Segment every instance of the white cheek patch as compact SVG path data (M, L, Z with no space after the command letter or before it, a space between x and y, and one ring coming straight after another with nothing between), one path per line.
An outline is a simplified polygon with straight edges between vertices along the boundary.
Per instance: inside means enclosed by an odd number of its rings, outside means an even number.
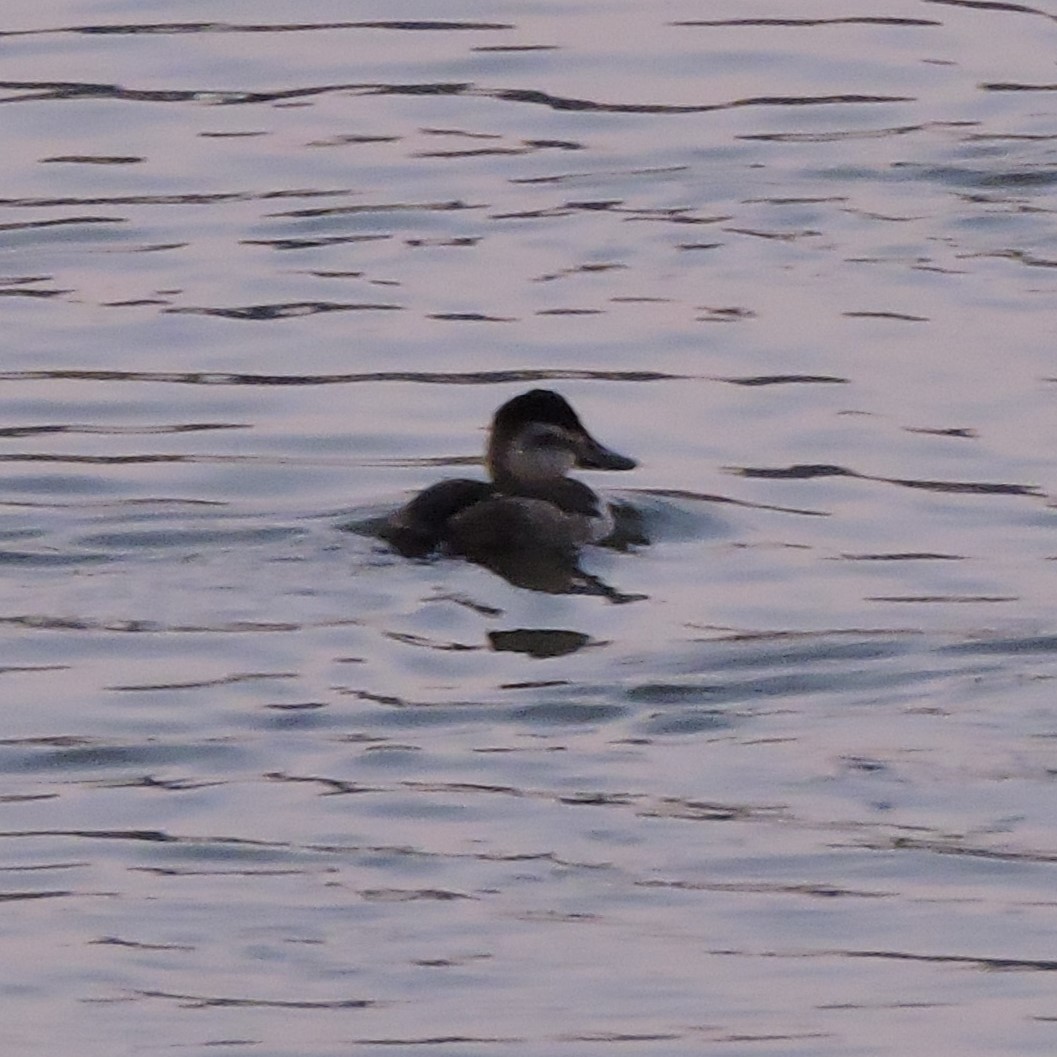
M540 446L536 445L524 446L520 443L512 449L507 459L507 467L510 473L518 479L526 481L537 480L550 480L564 476L575 466L575 456L566 448L553 445Z

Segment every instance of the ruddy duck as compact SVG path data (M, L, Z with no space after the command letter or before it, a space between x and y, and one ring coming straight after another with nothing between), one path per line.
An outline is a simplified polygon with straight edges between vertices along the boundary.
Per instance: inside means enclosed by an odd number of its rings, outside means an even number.
M380 534L405 556L422 556L440 548L492 567L524 560L572 565L582 544L602 542L613 533L614 518L612 506L580 481L565 476L572 468L626 470L636 467L636 462L603 446L590 435L569 403L554 391L535 389L513 398L499 408L493 417L486 453L486 464L491 480L449 479L427 488L385 521Z

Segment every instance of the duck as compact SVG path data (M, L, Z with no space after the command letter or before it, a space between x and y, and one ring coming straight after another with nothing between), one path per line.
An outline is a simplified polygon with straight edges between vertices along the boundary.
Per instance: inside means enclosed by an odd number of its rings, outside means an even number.
M500 570L527 562L558 567L573 567L583 545L605 542L615 531L614 507L584 483L567 475L575 468L620 471L634 469L636 461L601 444L587 430L566 398L549 389L532 389L508 400L493 414L485 454L488 480L461 478L443 480L424 490L386 519L379 534L404 556L421 557L437 552L453 554Z

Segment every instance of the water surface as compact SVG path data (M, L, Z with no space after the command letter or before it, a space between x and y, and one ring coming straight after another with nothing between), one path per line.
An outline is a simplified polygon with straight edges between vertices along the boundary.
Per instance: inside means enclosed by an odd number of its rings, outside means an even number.
M1055 289L1053 17L1041 7L967 0L816 3L749 12L740 4L377 4L63 2L5 7L0 272L6 350L0 368L0 676L4 692L0 846L6 1050L27 1054L232 1050L256 1054L736 1054L1052 1054L1057 774L1053 301ZM533 385L561 390L602 440L640 460L634 473L589 478L643 513L651 544L584 557L605 594L546 594L453 559L410 561L352 530L439 477L480 474L481 429L500 402Z

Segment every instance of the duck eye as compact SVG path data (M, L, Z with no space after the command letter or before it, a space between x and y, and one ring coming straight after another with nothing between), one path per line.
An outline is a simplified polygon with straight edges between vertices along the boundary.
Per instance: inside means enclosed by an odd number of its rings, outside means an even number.
M551 427L538 427L531 431L529 438L531 444L537 448L552 449L569 449L571 440L561 430Z

